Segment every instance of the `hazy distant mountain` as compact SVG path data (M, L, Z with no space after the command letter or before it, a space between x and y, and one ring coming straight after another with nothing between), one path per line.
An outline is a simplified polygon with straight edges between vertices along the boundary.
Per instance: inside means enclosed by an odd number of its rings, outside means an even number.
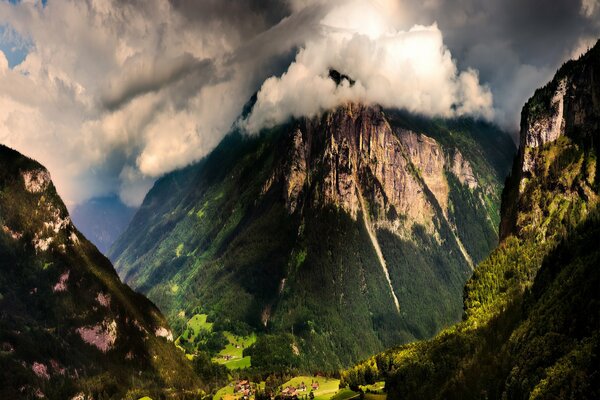
M95 198L89 200L82 204L78 205L73 209L71 214L73 221L78 228L103 254L107 254L114 241L123 233L131 220L137 209L133 207L129 207L122 203L118 196L114 195L105 197Z
M475 271L465 288L464 321L431 340L402 347L377 356L344 373L344 381L352 386L385 378L389 398L434 399L600 399L600 175L600 41L593 49L576 61L566 62L550 83L538 90L523 108L520 147L511 176L504 188L500 245Z
M260 335L257 347L276 353L282 345L290 354L289 366L335 369L391 345L434 335L441 328L461 318L463 286L474 266L496 246L501 189L515 150L509 136L488 124L467 119L431 120L377 107L349 104L315 118L296 120L251 137L233 131L207 158L186 169L166 175L154 185L130 225L109 252L122 279L147 295L175 322L189 317L193 310L202 310L221 327L239 323L254 331L279 335L282 340ZM270 363L262 350L260 359ZM266 346L260 340L271 340Z

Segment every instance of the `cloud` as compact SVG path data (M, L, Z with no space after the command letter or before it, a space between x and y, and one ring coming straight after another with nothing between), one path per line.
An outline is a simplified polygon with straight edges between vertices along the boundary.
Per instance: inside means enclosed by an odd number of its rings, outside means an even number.
M251 132L282 123L290 117L312 116L349 101L381 105L385 107L406 109L424 115L449 117L467 114L488 119L493 118L492 97L489 89L479 84L477 72L470 69L462 72L458 71L449 51L444 45L441 32L435 24L430 26L415 26L407 31L398 31L389 23L385 9L381 5L360 1L343 2L329 11L320 22L322 35L315 40L310 40L299 52L294 61L281 77L271 77L261 86L253 111L242 125ZM351 77L353 84L346 80L337 86L328 76L331 68Z
M257 107L247 123L252 130L296 115L309 115L349 100L363 100L435 115L477 115L493 119L515 132L522 103L570 56L580 54L600 34L599 1L547 0L202 0L55 0L10 2L0 0L0 142L39 160L48 167L63 198L70 206L92 197L116 193L129 204L138 204L156 177L200 159L212 149L230 129L250 96L260 89ZM354 85L335 86L326 73L333 67L357 80Z
M4 53L0 49L0 74L5 74L8 69L8 61Z
M582 0L581 9L581 13L587 17L592 17L596 12L600 6L600 1L596 0Z
M25 59L12 69L6 65L4 53L0 59L0 140L47 165L62 196L71 206L93 196L117 192L130 204L141 201L141 194L156 177L197 160L209 152L230 128L258 83L275 72L268 66L297 43L294 39L272 40L267 31L282 18L281 13L261 12L258 2L241 2L234 0L205 1L201 3L188 1L136 0L54 0L44 5L40 2L0 3L0 26L10 26L11 38L21 37L31 44ZM260 59L246 56L249 44L259 49ZM277 49L269 41L282 43ZM300 31L297 40L304 40Z

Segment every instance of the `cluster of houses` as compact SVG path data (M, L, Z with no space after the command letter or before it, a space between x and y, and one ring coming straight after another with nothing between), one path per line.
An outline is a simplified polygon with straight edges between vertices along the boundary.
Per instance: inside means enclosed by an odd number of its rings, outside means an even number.
M300 382L302 383L297 387L289 386L282 389L281 394L284 397L289 397L291 398L296 397L303 392L306 392L308 389L304 382ZM311 386L310 387L312 391L315 391L319 389L319 383L317 382L312 382Z
M238 395L241 395L243 399L248 399L252 394L253 396L253 390L249 381L247 380L240 380L238 381L237 381L234 387L234 393Z
M303 393L307 394L311 392L319 390L319 383L314 381L308 387L303 381L297 387L291 386L283 388L280 394L275 398L280 398L280 397L292 399L300 397ZM251 399L254 394L256 389L252 383L245 379L236 381L235 384L231 383L230 385L233 385L234 398L245 400Z

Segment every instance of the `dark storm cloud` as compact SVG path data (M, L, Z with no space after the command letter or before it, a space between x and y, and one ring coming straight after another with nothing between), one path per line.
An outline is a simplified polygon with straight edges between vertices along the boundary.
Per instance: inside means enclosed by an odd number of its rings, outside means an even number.
M179 90L174 91L182 98L188 98L203 86L214 81L216 70L212 60L199 60L190 54L186 53L176 58L167 60L161 59L143 70L137 69L129 76L119 78L111 84L109 89L102 96L102 104L108 111L113 111L123 106L136 97L147 93L154 92L173 85L177 86ZM179 84L182 80L186 80L184 85Z
M256 34L257 32L265 30L276 24L291 12L287 2L280 0L206 0L202 1L192 0L169 0L175 10L188 19L190 23L215 24L227 24L235 27L244 34Z

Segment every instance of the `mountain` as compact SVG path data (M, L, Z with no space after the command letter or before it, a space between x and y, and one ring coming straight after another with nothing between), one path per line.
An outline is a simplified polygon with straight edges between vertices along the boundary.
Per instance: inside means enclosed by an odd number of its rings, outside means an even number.
M108 253L123 280L155 302L176 327L197 313L204 313L221 330L259 333L258 343L244 354L253 355L253 367L269 369L275 362L264 352L287 354L287 367L333 370L395 344L428 337L460 318L462 289L475 263L480 261L496 246L501 188L515 150L510 137L488 124L467 119L432 120L374 106L347 104L317 117L298 119L251 137L233 130L211 154L198 163L157 180L127 229Z
M396 348L365 361L342 374L344 382L354 387L373 380L385 379L389 398L437 399L600 399L600 261L600 174L598 161L600 154L600 41L580 59L565 64L550 83L538 90L523 108L519 152L503 195L500 245L476 270L464 289L464 322L444 331L433 339Z
M74 207L71 213L71 217L74 223L78 228L103 254L107 254L109 249L115 241L126 229L137 209L126 205L115 195L110 196L93 198L85 202Z
M202 387L182 353L175 348L167 321L151 302L121 283L112 265L73 225L65 206L57 194L48 172L43 166L4 146L0 148L0 399L31 398L69 399L138 398L148 394L190 397Z

